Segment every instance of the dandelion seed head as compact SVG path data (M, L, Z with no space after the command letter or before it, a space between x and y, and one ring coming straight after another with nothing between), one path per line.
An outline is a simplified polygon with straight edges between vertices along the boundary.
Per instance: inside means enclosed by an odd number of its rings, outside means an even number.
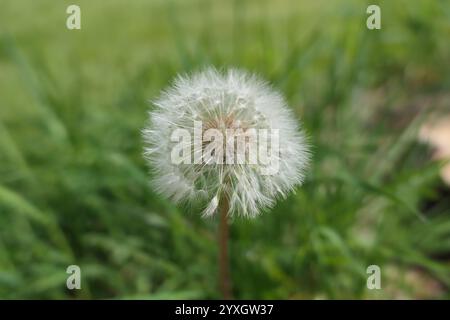
M149 114L149 124L143 131L145 146L144 154L153 171L152 184L157 192L177 203L198 201L204 205L203 216L210 216L216 213L221 201L226 198L229 203L229 215L238 215L248 217L255 217L263 210L273 206L277 198L284 198L298 185L302 184L309 157L309 149L304 133L282 96L259 78L244 71L233 69L223 72L209 68L189 76L178 76L170 87L164 91L154 103L154 108ZM209 150L211 141L202 140L201 149L195 148L195 139L185 141L189 150L188 156L191 160L196 156L201 157L202 163L174 163L171 157L174 146L179 142L172 139L173 130L181 128L195 136L194 122L202 123L201 137L204 138L209 128L224 134L224 154L212 153L214 157L205 155L205 150ZM245 135L247 139L258 141L260 129L270 133L276 131L278 135L278 145L269 140L267 145L268 151L276 160L269 163L225 163L229 159L249 158L250 151L247 147L240 149L236 146L234 138L227 135L228 130L234 130L239 135ZM271 174L265 173L274 167L274 161L277 169ZM219 157L220 163L214 163Z

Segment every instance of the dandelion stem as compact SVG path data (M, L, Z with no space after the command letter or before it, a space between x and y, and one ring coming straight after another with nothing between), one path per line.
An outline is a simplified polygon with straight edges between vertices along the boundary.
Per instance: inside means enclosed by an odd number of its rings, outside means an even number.
M227 216L229 208L229 203L227 198L223 196L220 206L220 213L219 236L219 279L220 289L222 293L223 298L227 300L232 299L231 286L230 274L229 265L228 246L229 230L228 218Z

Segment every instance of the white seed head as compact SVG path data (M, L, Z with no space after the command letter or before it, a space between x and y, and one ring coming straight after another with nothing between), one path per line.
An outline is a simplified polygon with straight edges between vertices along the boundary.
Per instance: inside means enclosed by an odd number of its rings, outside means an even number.
M309 159L309 150L304 133L281 95L255 76L242 71L233 69L223 72L210 68L190 76L178 76L171 87L164 91L154 104L155 108L150 113L149 126L143 130L145 145L145 156L154 172L152 183L156 191L176 202L201 202L205 207L202 215L209 216L216 213L222 201L229 201L229 214L255 218L263 209L273 206L277 197L285 197L297 185L302 183L305 169ZM174 138L174 132L180 129L191 136L185 139ZM180 161L174 161L174 150L184 151ZM249 142L257 142L256 148L251 148ZM224 140L218 140L217 135L223 134ZM212 131L215 135L213 140L209 135ZM230 130L234 131L234 135L228 134ZM200 130L195 126L200 123Z

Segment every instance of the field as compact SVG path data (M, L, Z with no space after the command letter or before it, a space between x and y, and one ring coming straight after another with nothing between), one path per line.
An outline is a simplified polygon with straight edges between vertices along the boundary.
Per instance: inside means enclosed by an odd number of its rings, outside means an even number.
M192 72L207 66L242 68L260 74L283 93L308 134L314 155L304 185L273 209L252 220L234 218L231 227L230 257L234 296L239 299L344 299L450 298L450 193L438 174L443 163L431 160L432 149L417 139L421 126L432 116L450 113L450 2L422 0L371 1L335 0L228 1L186 0L76 1L81 9L81 30L66 29L66 8L75 1L37 1L3 0L0 9L0 298L85 299L220 299L217 281L217 218L204 219L194 210L176 205L154 193L149 185L150 173L143 156L142 128L146 125L151 103L178 73ZM382 10L382 30L366 29L366 7L376 2ZM82 268L82 290L66 289L66 267L74 264ZM382 273L382 290L369 290L366 285L368 265L379 265Z

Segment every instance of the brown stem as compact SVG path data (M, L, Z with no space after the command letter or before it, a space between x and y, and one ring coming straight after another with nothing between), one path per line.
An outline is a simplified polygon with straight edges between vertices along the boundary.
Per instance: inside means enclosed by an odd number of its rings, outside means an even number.
M230 273L229 269L228 246L229 230L228 219L227 215L229 208L229 203L227 198L223 196L220 206L219 240L219 279L220 289L222 293L223 298L227 300L232 299L231 286Z

